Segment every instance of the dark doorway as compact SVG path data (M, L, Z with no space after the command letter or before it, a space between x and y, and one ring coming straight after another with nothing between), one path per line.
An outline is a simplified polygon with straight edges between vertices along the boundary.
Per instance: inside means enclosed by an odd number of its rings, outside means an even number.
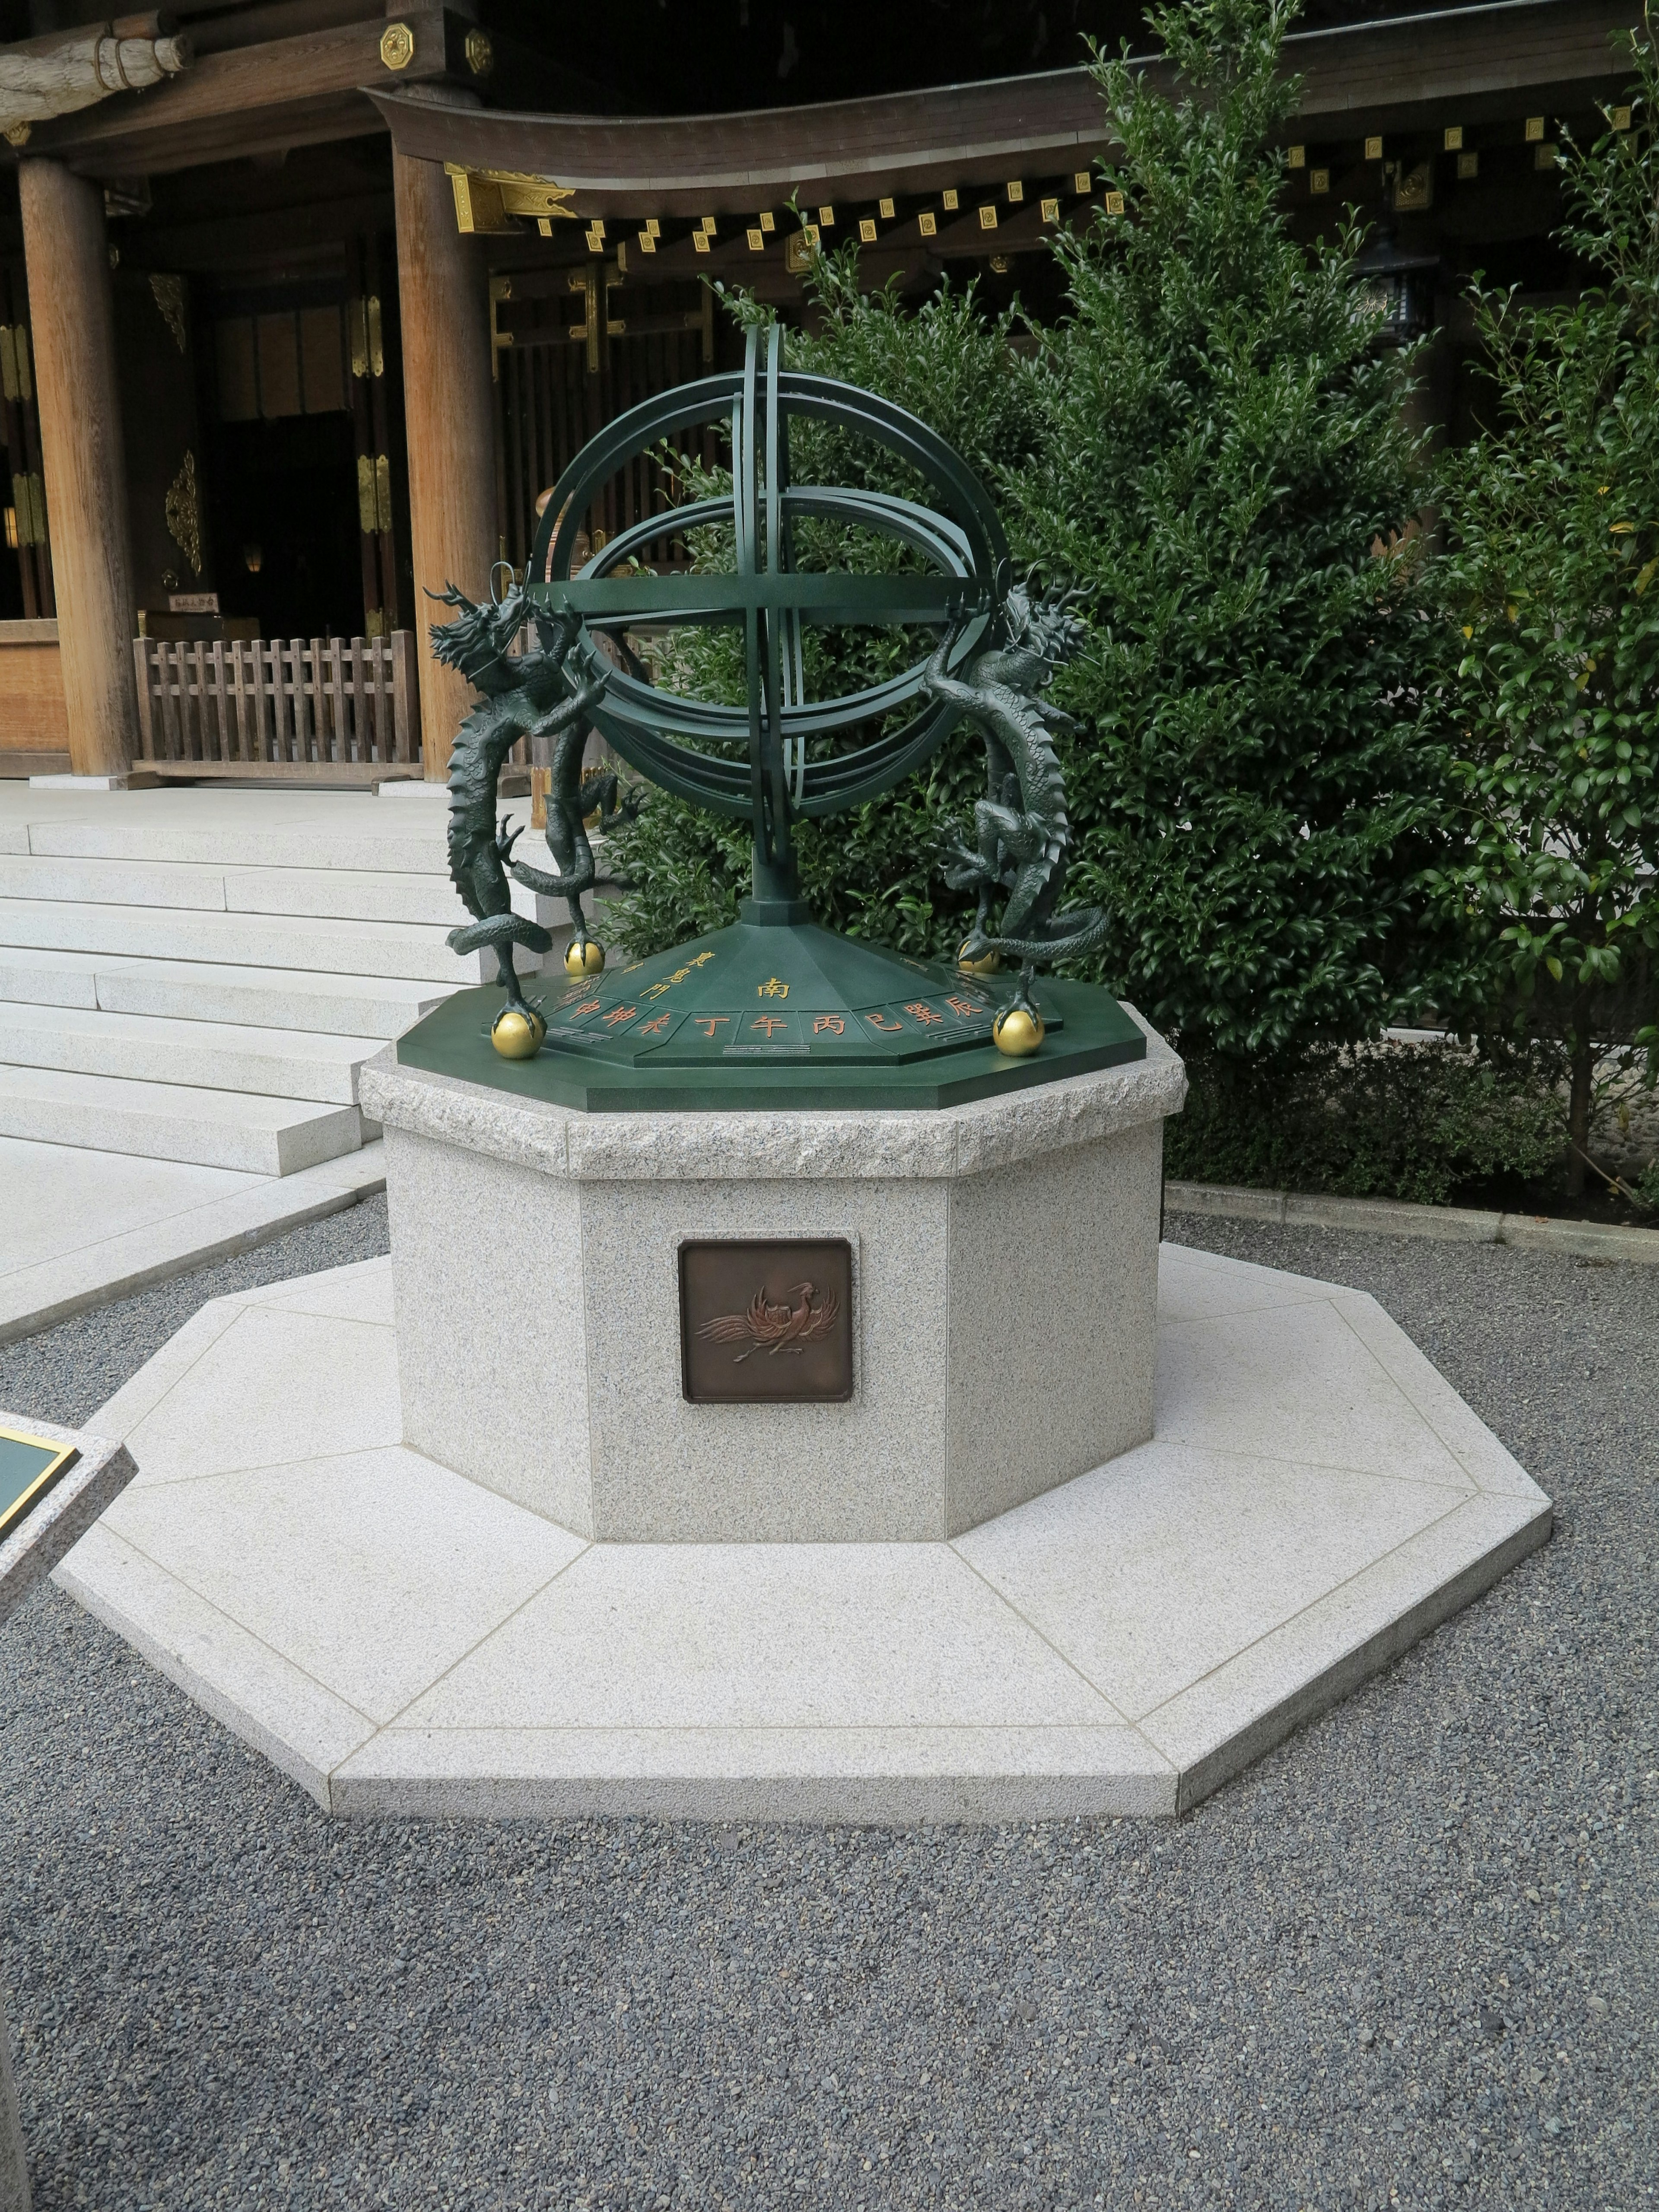
M264 636L352 636L363 629L356 453L351 416L338 411L217 425L211 516L222 614L256 617Z

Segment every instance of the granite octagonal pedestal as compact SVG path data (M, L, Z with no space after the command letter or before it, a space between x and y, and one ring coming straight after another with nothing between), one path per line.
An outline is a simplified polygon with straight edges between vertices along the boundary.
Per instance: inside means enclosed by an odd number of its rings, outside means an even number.
M1181 1061L1149 1031L1146 1059L939 1110L586 1113L399 1064L389 1051L362 1071L363 1108L385 1125L404 1442L433 1459L586 1538L639 1542L944 1540L1110 1460L1152 1435L1162 1123L1185 1096ZM688 1239L844 1237L853 1252L854 1387L848 1403L690 1404L683 1395L678 1251Z

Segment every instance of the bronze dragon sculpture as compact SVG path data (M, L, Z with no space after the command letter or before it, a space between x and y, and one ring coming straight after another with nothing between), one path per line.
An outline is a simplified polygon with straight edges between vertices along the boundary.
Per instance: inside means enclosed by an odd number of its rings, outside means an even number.
M972 838L954 825L945 847L943 873L951 889L978 890L977 915L958 956L963 965L987 969L1007 957L1020 962L1020 980L1011 1005L1036 1019L1030 996L1036 965L1077 958L1097 949L1107 933L1107 915L1099 907L1056 911L1064 887L1071 837L1062 773L1053 736L1074 728L1073 719L1040 697L1056 666L1079 652L1085 633L1071 610L1089 595L1085 589L1036 594L1034 575L1006 594L992 645L975 654L957 677L947 673L947 660L960 627L947 634L928 663L925 684L931 697L956 706L985 738L988 795L975 805ZM990 928L990 902L999 888L1006 894L998 928Z
M633 816L639 799L632 794L619 805L615 775L581 778L588 713L605 688L603 672L568 693L562 669L580 624L574 615L549 621L515 584L501 599L476 604L452 586L434 598L463 611L430 631L434 655L465 675L483 697L463 722L450 757L448 854L451 877L474 921L448 933L449 947L462 955L487 945L495 950L507 1007L537 1025L539 1020L523 997L513 957L515 944L541 954L551 949L551 936L540 924L512 911L509 877L535 892L566 899L573 926L572 952L578 968L588 963L590 941L581 902L597 876L584 818L598 811L601 830ZM509 751L524 737L556 739L545 837L558 869L556 876L512 858L520 831L496 814L500 772ZM514 655L512 643L527 623L538 641L531 651Z

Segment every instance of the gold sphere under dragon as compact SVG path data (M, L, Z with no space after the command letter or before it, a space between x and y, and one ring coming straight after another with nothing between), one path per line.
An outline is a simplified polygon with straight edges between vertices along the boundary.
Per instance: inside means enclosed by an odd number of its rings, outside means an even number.
M968 957L969 940L963 940L957 952L957 966L961 972L979 975L990 975L1000 972L1002 964L1000 955L994 951L988 951L978 959Z
M508 1060L526 1060L535 1056L545 1038L545 1024L534 1013L527 1017L514 1008L507 1007L498 1015L491 1029L491 1042L497 1053Z
M574 940L567 948L562 960L566 973L572 977L597 975L602 971L605 963L605 950L598 941L590 939L580 944Z
M1044 1041L1045 1027L1041 1017L1016 1006L1005 1008L996 1018L993 1025L993 1038L997 1048L1009 1057L1024 1057L1035 1053Z

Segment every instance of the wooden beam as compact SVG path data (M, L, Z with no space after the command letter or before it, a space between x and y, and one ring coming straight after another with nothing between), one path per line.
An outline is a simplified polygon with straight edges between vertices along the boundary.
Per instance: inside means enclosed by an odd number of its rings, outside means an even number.
M700 117L603 117L438 107L406 99L383 82L370 89L401 153L422 161L529 173L574 187L576 215L742 216L800 198L867 200L1084 167L1109 139L1099 93L1087 70L1073 70L800 107ZM1524 103L1586 105L1627 77L1612 55L1613 35L1641 21L1641 0L1498 0L1498 4L1297 34L1286 44L1286 63L1305 80L1293 132L1309 140L1407 128L1455 99L1469 116L1514 112ZM1168 78L1164 64L1148 61L1149 76Z
M386 21L382 15L203 56L185 75L129 100L123 96L85 114L38 127L27 150L55 155L85 171L100 153L142 143L154 155L138 162L141 173L187 165L172 157L164 142L194 125L258 118L257 132L271 110L303 111L313 103L348 100L359 131L375 127L359 88L430 81L446 76L465 27L453 30L447 9L434 0L420 0L397 16L413 33L413 56L395 71L382 60L380 46ZM242 150L258 150L245 136Z
M59 627L59 650L72 769L77 775L125 773L136 743L137 708L131 643L135 621L125 469L116 369L112 291L101 191L57 161L30 158L21 164L20 185L40 433Z

